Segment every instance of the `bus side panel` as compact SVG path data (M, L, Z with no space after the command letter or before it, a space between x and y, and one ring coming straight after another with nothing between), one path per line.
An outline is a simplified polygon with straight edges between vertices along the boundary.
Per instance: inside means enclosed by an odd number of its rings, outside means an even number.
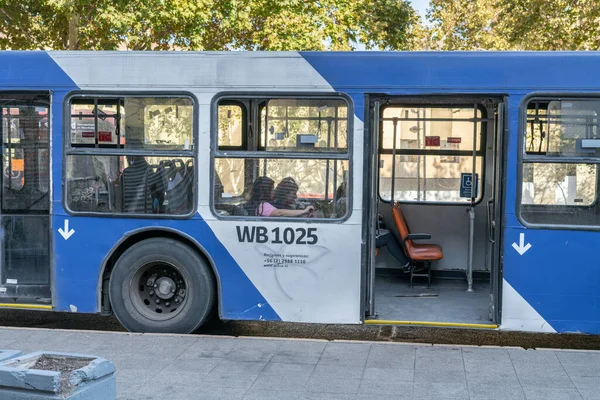
M526 229L518 220L516 213L519 168L518 164L519 106L522 98L513 96L509 102L509 118L510 133L507 164L506 207L504 242L504 275L502 317L501 329L547 332L571 332L600 333L600 296L597 291L600 284L597 249L600 238L600 233L591 231ZM524 251L528 243L532 246Z
M218 269L222 299L221 310L223 318L238 319L254 319L279 320L279 316L273 310L268 303L249 280L229 253L217 239L204 220L197 216L193 219L180 221L172 220L148 220L117 218L101 218L69 216L61 209L53 219L54 226L64 226L65 221L69 219L69 229L76 231L66 240L55 232L55 263L56 267L55 280L56 309L61 311L98 312L99 306L97 293L103 259L124 236L146 229L168 229L181 232L191 237L205 249ZM255 306L261 304L260 309Z
M295 222L239 221L210 221L210 226L246 274L277 313L283 321L329 323L360 323L361 241L361 224L326 224ZM254 309L262 310L263 304L255 303Z

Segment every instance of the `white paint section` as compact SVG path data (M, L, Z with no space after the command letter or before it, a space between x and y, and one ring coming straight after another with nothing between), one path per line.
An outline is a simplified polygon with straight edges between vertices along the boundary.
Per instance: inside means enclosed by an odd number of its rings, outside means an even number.
M500 327L501 330L528 331L533 332L556 333L555 329L511 286L506 280L503 280L502 307L502 323Z
M319 224L308 224L304 222L271 222L274 218L267 221L207 221L210 227L251 281L283 321L326 323L360 323L361 241L361 225L355 225L331 223ZM314 245L300 244L273 244L273 230L278 228L281 233L286 229L305 229L315 227L318 243ZM270 242L265 243L247 242L239 243L236 226L243 227L266 227ZM292 258L307 263L272 267L268 254L279 254L273 258L301 255L305 258Z
M264 91L285 90L330 90L331 86L297 52L95 52L49 52L50 57L59 65L80 88L114 90L118 89L153 90L202 88L201 92L215 93L227 89ZM81 57L85 57L86 62L81 62Z

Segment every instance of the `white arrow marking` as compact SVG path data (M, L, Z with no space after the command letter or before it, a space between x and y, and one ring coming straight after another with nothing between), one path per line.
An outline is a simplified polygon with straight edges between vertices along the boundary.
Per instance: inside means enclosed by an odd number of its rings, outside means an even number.
M520 241L519 245L513 242L512 247L521 255L522 255L529 250L532 246L530 243L525 244L525 240L524 233L520 233Z
M63 228L58 228L58 232L62 235L65 240L67 240L76 232L72 229L69 230L69 220L67 219L65 219L64 226L64 231Z

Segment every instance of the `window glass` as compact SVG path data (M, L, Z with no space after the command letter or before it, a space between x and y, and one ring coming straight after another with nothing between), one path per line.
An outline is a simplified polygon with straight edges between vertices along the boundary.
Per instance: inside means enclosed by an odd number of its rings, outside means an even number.
M406 201L457 202L470 201L470 198L460 198L461 174L466 173L471 173L473 169L473 157L463 156L453 156L452 162L448 161L446 156L419 155L409 156L396 156L394 183L394 200ZM379 183L380 196L383 200L391 201L392 181L393 156L389 154L384 154L380 156ZM478 181L476 198L480 199L482 195L481 191L482 167L482 157L477 157L476 170ZM405 157L411 157L411 160L406 160Z
M473 120L475 113L474 108L451 108L443 107L429 108L417 107L389 106L383 109L383 119L381 128L382 136L380 146L384 149L394 149L394 122L396 122L396 141L395 146L396 150L420 150L443 151L472 151L474 145L473 140L475 124ZM481 123L477 122L477 133L476 142L477 149L481 150ZM481 111L477 109L477 118L481 118Z
M558 157L600 156L600 135L598 131L598 114L600 110L600 101L566 100L544 100L542 101L533 101L528 104L525 143L525 154L534 155L544 155Z
M48 107L34 104L14 104L0 107L0 133L2 137L2 162L3 166L2 189L2 209L6 212L20 212L49 210L48 193L49 171L48 148Z
M547 163L524 163L523 170L522 204L549 205L589 206L596 202L597 195L597 166L593 164Z
M245 215L256 216L257 201L269 203L278 209L300 210L312 206L316 210L310 217L327 218L340 218L345 216L348 193L347 183L349 162L345 160L270 159L266 158L231 159L224 158L216 158L217 177L215 179L215 209L222 215ZM229 173L227 165L237 165L244 168L235 174ZM252 190L264 180L263 195ZM228 193L229 188L235 188L236 196L232 193Z
M243 140L243 111L241 106L237 105L219 105L218 110L218 142L219 148L224 147L238 147L242 146Z
M177 215L188 214L193 208L193 188L194 176L193 159L189 157L161 157L82 155L68 155L66 166L67 204L72 211L103 212L119 212L141 214L173 214Z
M192 149L193 126L193 112L192 101L186 98L142 97L126 97L124 98L75 98L71 100L71 144L76 147L101 147L135 149L151 149L188 150Z
M324 151L347 152L348 119L347 108L345 101L330 99L272 99L265 102L260 111L261 147L268 151Z

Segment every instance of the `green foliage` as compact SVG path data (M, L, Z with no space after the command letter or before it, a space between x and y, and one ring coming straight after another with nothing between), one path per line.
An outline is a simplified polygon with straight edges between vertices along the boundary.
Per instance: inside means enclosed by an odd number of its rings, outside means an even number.
M0 0L0 22L3 27L0 36L0 49L80 49L113 50L122 48L138 50L163 50L172 49L207 50L351 50L360 39L368 48L405 49L413 47L415 33L419 28L419 22L415 12L407 0L323 0L316 2L299 0L104 0Z
M428 16L432 24L429 30L429 45L432 49L449 50L590 50L600 48L600 2L587 0L431 0Z

